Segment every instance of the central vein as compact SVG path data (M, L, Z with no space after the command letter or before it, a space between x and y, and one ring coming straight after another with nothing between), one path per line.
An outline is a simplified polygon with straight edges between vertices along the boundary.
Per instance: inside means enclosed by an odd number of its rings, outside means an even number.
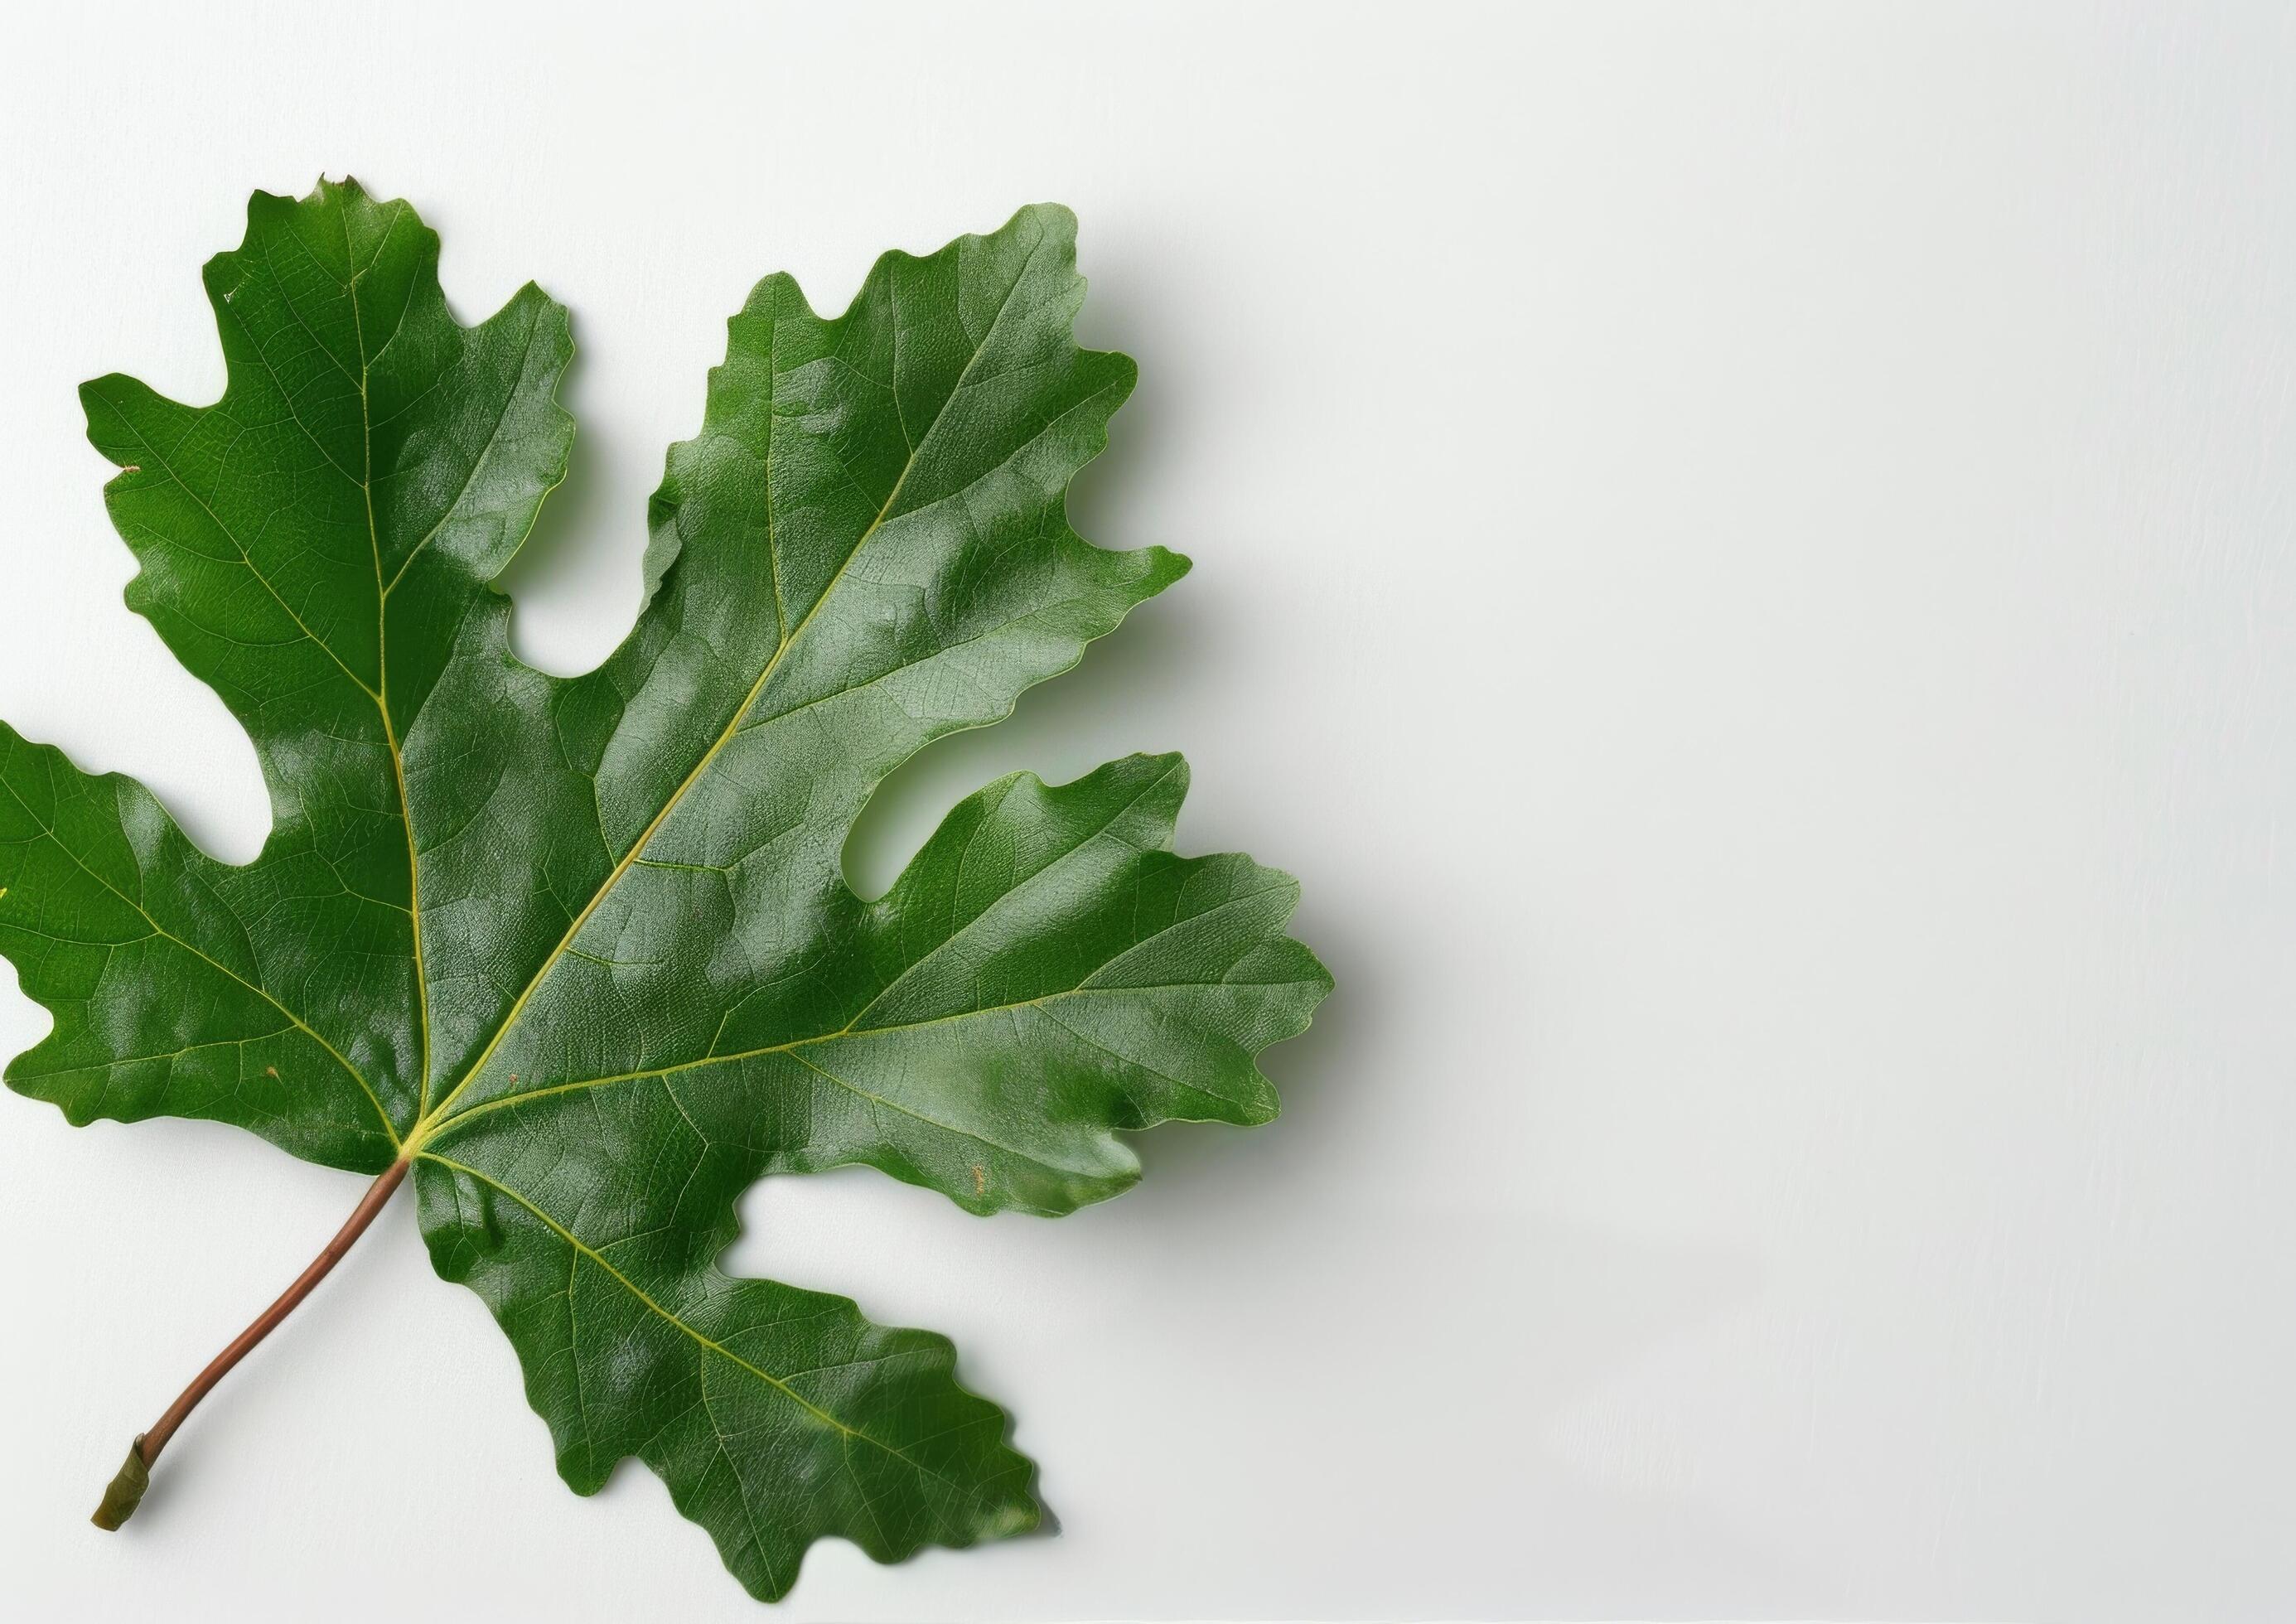
M742 731L742 725L790 649L797 644L878 530L891 516L923 448L933 440L950 404L963 393L1022 285L1037 250L1032 248L1028 262L1006 290L987 327L922 433L911 438L904 425L907 455L884 501L798 621L778 636L775 647L717 736L609 873L540 964L470 1067L437 1104L422 1110L403 1146L412 1155L450 1116L455 1103L470 1088L518 1022L530 999L559 963L568 956L577 937L686 796L728 744ZM777 631L783 625L783 610L778 557L769 557ZM767 537L772 537L771 466L767 467ZM766 453L769 462L771 444L769 421ZM428 1098L426 1062L424 1099Z
M427 1111L430 1079L431 1038L422 934L419 866L402 750L390 709L388 664L388 590L384 582L378 527L373 497L373 473L369 386L370 357L365 340L358 288L365 271L357 267L348 212L341 215L348 281L346 284L359 358L357 382L362 422L362 492L377 592L377 679L373 694L391 764L407 850L409 912L413 964L417 994L419 1062L417 1124ZM385 231L384 247L397 226L398 216Z
M406 1139L410 1153L446 1119L453 1104L472 1084L520 1019L528 1002L561 960L601 904L610 895L693 787L741 730L741 722L758 701L783 659L807 629L865 545L891 512L914 460L914 454L882 504L833 575L794 627L781 639L715 739L611 871L543 962L460 1081L433 1107L423 1113Z

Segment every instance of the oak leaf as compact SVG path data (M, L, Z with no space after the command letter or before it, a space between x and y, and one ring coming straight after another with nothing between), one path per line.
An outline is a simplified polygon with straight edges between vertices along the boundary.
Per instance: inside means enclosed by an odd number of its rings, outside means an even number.
M927 257L885 255L844 316L817 316L789 277L768 276L734 318L698 437L675 447L651 509L644 608L624 644L586 676L552 677L514 655L499 578L565 471L573 425L554 394L572 350L565 310L530 285L475 327L450 315L438 277L438 239L409 209L342 182L298 201L257 193L243 243L205 267L229 377L215 406L186 407L119 375L85 387L89 438L121 471L104 496L140 566L127 598L251 735L275 818L254 862L215 861L132 779L90 775L0 725L0 947L54 1027L6 1076L75 1121L175 1115L236 1123L302 1159L378 1176L343 1236L135 1447L98 1521L117 1525L184 1410L338 1259L408 1176L436 1269L480 1294L512 1341L569 1485L592 1493L625 1456L644 1458L754 1595L779 1597L814 1538L840 1535L883 1561L1029 1529L1039 1515L1004 1411L959 1385L942 1336L872 1324L846 1299L719 1272L741 1193L760 1177L864 1162L981 1212L1062 1213L1123 1191L1139 1170L1120 1136L1169 1118L1262 1123L1277 1105L1254 1056L1304 1027L1329 978L1285 930L1294 882L1240 856L1176 857L1170 841L1187 775L1178 757L1130 757L1058 787L1019 774L963 800L879 901L847 888L840 852L873 788L930 740L993 721L1188 567L1167 550L1102 551L1073 533L1063 496L1135 381L1131 360L1076 345L1072 217L1043 206Z

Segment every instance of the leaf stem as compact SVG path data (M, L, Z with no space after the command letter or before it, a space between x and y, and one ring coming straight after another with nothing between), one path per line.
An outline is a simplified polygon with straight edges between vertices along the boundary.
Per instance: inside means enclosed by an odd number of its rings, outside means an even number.
M115 1530L133 1513L147 1489L151 1466L189 1414L238 1362L286 1318L346 1255L390 1201L409 1170L410 1159L402 1157L378 1177L337 1234L291 1284L196 1376L147 1432L139 1434L92 1519L97 1527Z

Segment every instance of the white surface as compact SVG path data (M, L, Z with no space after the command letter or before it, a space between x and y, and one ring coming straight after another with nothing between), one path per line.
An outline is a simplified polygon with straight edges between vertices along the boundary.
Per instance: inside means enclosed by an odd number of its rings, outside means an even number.
M1289 1113L1264 1132L1160 1131L1138 1192L1067 1221L983 1220L865 1172L761 1189L734 1265L854 1293L873 1316L955 1333L971 1381L1011 1405L1062 1533L887 1570L823 1546L785 1612L792 1620L1657 1614L2239 1620L2295 1617L2296 872L2280 849L2296 815L2296 38L2284 17L2169 7L1460 11L1422 3L1369 9L700 10L20 8L0 58L0 714L94 767L138 772L220 853L251 855L266 814L247 743L118 598L130 560L106 528L72 387L114 367L200 401L221 383L196 267L238 237L244 195L346 170L416 203L445 234L449 297L475 318L532 275L576 311L578 468L518 576L524 647L562 670L600 658L633 610L643 504L750 282L783 267L834 308L882 247L926 249L1042 197L1079 210L1090 340L1136 353L1144 381L1075 502L1088 536L1183 546L1197 571L1002 727L935 748L891 785L857 854L880 882L962 791L1021 765L1062 779L1131 747L1185 749L1197 769L1184 849L1245 848L1303 878L1301 926L1341 983L1312 1035L1272 1057ZM760 1618L638 1466L590 1503L561 1488L506 1347L475 1298L430 1279L403 1208L193 1423L131 1530L107 1538L83 1520L130 1435L331 1234L359 1187L228 1129L176 1123L71 1131L50 1108L5 1095L0 1136L0 1597L20 1619L403 1619L411 1605L548 1620ZM0 1049L29 1045L45 1017L0 990Z

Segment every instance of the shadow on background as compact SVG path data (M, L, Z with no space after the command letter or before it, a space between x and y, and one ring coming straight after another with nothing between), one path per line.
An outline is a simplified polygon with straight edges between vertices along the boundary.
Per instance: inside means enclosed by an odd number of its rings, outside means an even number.
M512 642L521 659L556 676L570 676L589 668L537 657L527 603L545 598L574 581L608 579L616 582L614 646L619 646L636 614L645 524L645 501L654 484L626 501L603 472L605 443L587 426L606 415L589 410L593 366L586 356L576 317L576 349L558 390L559 401L577 422L565 478L543 503L529 537L494 584L520 603L512 617ZM698 414L701 381L695 379L694 396ZM619 569L607 564L614 557L625 560Z

